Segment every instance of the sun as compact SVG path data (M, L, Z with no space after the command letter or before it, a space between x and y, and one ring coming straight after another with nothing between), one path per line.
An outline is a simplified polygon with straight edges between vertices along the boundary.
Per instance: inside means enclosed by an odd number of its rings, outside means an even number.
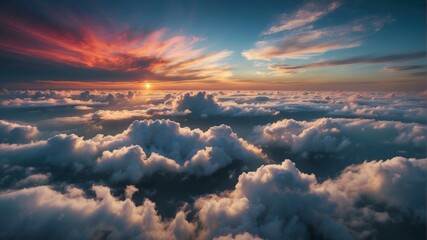
M145 83L145 89L149 90L151 88L151 84L149 83Z

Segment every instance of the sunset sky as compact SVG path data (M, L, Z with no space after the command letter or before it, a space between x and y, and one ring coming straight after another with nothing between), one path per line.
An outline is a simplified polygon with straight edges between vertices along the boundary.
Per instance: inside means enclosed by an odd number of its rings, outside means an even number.
M426 4L424 0L397 1L175 1L155 1L16 1L0 1L0 87L10 89L144 89L146 83L150 83L152 89L192 89L331 90L425 90L426 66Z

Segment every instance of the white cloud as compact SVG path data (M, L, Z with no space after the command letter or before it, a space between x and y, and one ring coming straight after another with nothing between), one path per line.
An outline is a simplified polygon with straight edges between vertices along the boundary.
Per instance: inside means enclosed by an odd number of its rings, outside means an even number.
M96 193L96 199L88 198L81 194L75 194L77 190L71 187L71 192L61 193L46 186L42 186L0 193L0 204L2 228L0 230L0 237L20 239L38 238L85 239L99 238L120 239L129 238L152 239L177 239L178 235L180 239L192 237L194 233L195 226L187 221L185 212L179 211L172 220L163 220L157 213L155 204L149 200L145 200L142 205L136 206L128 197L124 200L119 200L112 196L108 187L100 186L93 186L92 190Z
M260 107L240 106L234 102L230 103L225 103L219 102L217 98L212 94L205 92L199 92L195 94L186 93L176 98L176 99L173 103L173 108L175 112L184 112L187 110L193 114L209 116L209 115L242 116L274 115L279 113L275 111L267 108Z
M60 134L45 140L22 145L6 144L0 144L1 161L26 166L35 166L48 165L59 168L71 168L78 172L88 167L97 172L103 172L110 173L112 181L128 181L135 182L143 177L160 171L175 172L185 172L196 175L209 175L237 160L249 166L257 166L265 161L266 157L260 149L240 138L234 133L230 127L224 125L213 127L204 132L199 129L192 129L180 126L180 124L169 120L146 120L142 121L135 121L122 133L112 136L97 135L93 138L86 140L74 134Z
M427 126L413 123L405 123L389 121L378 121L366 119L321 118L313 121L298 121L291 119L286 119L270 124L254 127L252 139L255 144L264 145L275 147L286 147L290 149L294 152L301 153L321 152L325 153L338 152L350 147L355 149L359 145L380 145L384 144L423 147L427 146L427 141L426 137L427 131Z
M198 210L198 215L202 228L201 234L202 238L210 238L227 234L236 234L245 232L269 239L297 238L302 239L309 239L317 236L332 239L348 239L370 237L376 235L372 225L391 221L395 222L402 221L402 216L409 217L416 224L422 224L425 220L424 191L418 191L425 188L425 178L427 171L427 159L408 159L399 157L384 161L375 161L349 166L337 178L318 183L315 176L301 173L290 160L286 160L280 164L272 164L260 167L256 171L241 174L234 190L202 197L196 200L195 205ZM376 207L382 204L382 208Z
M272 239L308 239L312 236L309 229L313 229L322 236L329 239L351 239L351 234L346 227L331 217L335 206L329 202L326 195L311 191L311 186L317 183L314 175L309 175L299 172L291 161L287 160L279 165L268 165L260 167L254 172L242 173L233 191L219 195L211 195L200 198L196 201L195 206L199 210L198 215L203 228L202 235L204 239L225 234L245 232L258 235L263 238Z

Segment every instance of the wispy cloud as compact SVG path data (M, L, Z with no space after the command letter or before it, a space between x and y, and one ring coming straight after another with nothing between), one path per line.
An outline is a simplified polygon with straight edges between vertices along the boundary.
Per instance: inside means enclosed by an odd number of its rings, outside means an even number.
M321 30L315 30L302 33L285 37L281 39L272 41L261 41L256 43L256 48L245 51L241 54L249 60L265 60L289 58L296 59L305 59L315 55L319 55L329 51L340 49L350 48L359 46L361 42L355 39L346 39L338 38L334 40L330 38L336 35L336 33L330 29L325 29Z
M403 71L420 70L425 70L427 68L426 65L407 65L403 66L386 66L385 69L386 70L398 72Z
M272 40L257 41L255 48L243 51L242 56L249 60L254 60L291 59L308 59L311 57L321 55L327 52L335 50L357 47L362 45L362 40L366 35L380 30L386 24L394 20L389 16L372 16L358 19L349 23L336 26L331 26L319 29L313 29L313 28L294 30L282 38L276 38Z
M340 6L340 2L333 2L328 5L322 6L314 3L310 3L305 5L294 13L292 14L282 14L281 18L278 24L272 26L267 30L262 33L263 35L267 35L293 29L304 26L317 21L318 20L336 9Z
M195 46L204 40L198 37L188 36L181 34L175 35L168 33L167 29L150 30L124 25L109 24L99 19L91 18L87 16L79 16L67 12L59 16L54 14L47 16L42 16L42 20L35 21L35 16L22 14L18 15L3 14L0 18L2 38L0 40L0 50L6 51L23 56L80 68L129 73L138 73L142 77L148 75L153 78L173 78L179 75L180 79L190 79L223 78L231 76L231 67L222 61L233 52L225 50L209 53L203 48Z
M381 56L362 56L349 58L345 59L324 61L300 65L295 65L277 64L270 66L270 69L275 70L295 70L312 68L327 67L339 66L357 64L379 64L391 62L400 62L413 60L425 58L426 54L425 50L420 52L417 52L405 54L397 54Z

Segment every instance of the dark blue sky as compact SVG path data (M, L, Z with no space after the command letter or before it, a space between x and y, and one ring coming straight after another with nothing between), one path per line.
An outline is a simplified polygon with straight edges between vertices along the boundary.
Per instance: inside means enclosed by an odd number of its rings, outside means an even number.
M278 89L309 88L314 85L326 90L332 84L347 85L349 89L357 85L374 84L379 90L393 88L407 90L425 87L426 67L426 1L413 1L90 1L1 1L0 33L3 37L0 41L0 85L7 88L46 88L71 87L62 83L85 84L92 88L102 87L99 82L112 82L118 88L141 82L151 82L160 89L173 88L211 88L213 82L218 89L237 88L266 89Z

